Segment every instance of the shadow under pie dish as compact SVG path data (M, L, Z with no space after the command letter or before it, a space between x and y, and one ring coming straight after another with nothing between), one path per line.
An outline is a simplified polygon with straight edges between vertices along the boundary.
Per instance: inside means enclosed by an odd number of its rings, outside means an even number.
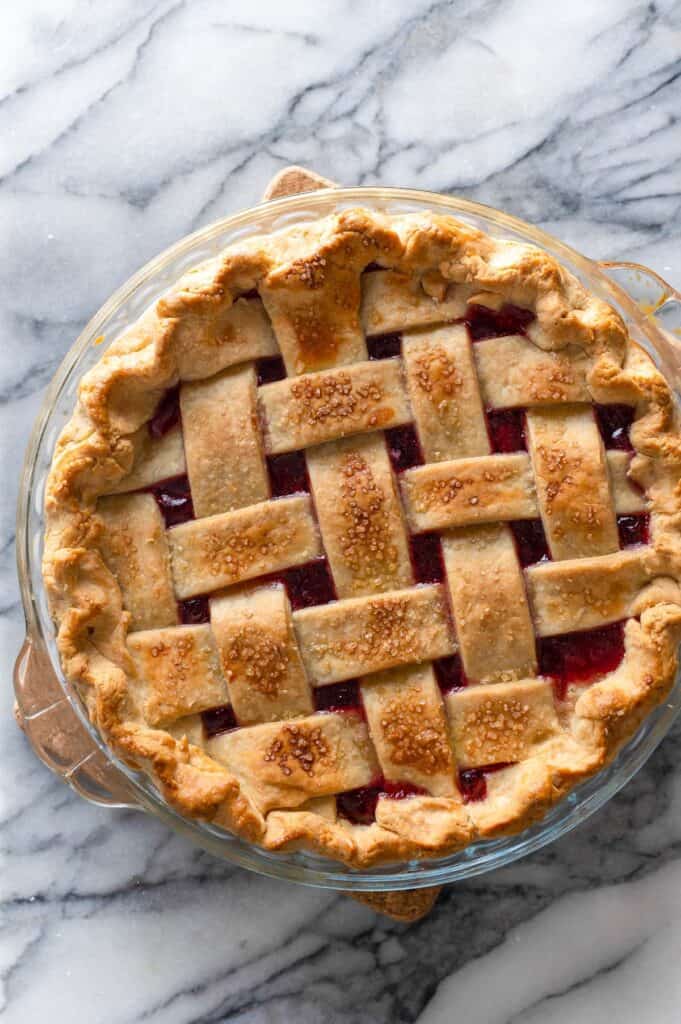
M679 534L681 443L671 389L614 311L539 248L487 235L451 218L425 213L390 216L360 207L240 243L187 274L115 342L82 380L77 410L57 444L46 493L45 579L65 673L78 684L92 720L117 752L149 772L178 811L210 821L270 850L308 849L356 866L445 855L479 839L521 830L540 817L573 786L600 770L666 695L673 680L681 612Z

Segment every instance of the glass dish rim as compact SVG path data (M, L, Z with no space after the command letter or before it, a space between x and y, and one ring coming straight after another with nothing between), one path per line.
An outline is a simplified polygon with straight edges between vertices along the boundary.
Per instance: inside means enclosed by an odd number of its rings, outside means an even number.
M264 202L209 224L172 244L130 276L100 307L70 347L47 388L29 440L22 473L17 511L17 563L28 636L38 635L48 652L63 692L97 748L121 772L133 790L139 805L217 856L260 873L318 887L364 891L410 889L472 877L517 860L566 834L605 804L635 775L670 729L681 708L681 669L667 700L649 714L634 737L608 766L571 792L538 823L517 835L479 841L454 856L358 870L326 859L321 868L302 863L307 855L272 853L206 824L182 817L169 806L148 779L125 764L110 750L85 712L73 686L64 677L49 640L51 624L43 621L32 582L28 523L36 482L37 454L59 396L102 327L122 304L171 262L228 229L257 221L265 212L269 218L302 207L316 209L330 203L333 209L395 201L416 202L420 208L438 207L440 211L488 222L559 256L559 260L575 265L590 281L589 287L605 293L608 301L623 308L655 351L656 328L637 306L634 300L611 280L598 264L540 229L484 204L417 189L364 186L339 189L325 189Z

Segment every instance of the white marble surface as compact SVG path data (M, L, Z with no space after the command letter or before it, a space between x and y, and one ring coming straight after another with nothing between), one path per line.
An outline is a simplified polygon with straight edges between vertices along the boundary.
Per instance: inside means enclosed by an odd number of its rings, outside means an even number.
M4 677L0 788L1 883L5 922L0 937L3 1021L14 1024L51 1020L90 1024L300 1021L304 1024L561 1022L678 1022L681 1018L681 772L679 727L625 792L572 836L514 867L447 891L429 919L411 928L391 924L337 895L270 882L210 860L145 816L97 809L82 803L36 762L11 719L10 670L23 633L13 562L15 485L28 432L46 383L82 324L117 285L159 249L202 224L255 201L271 174L289 161L303 163L346 183L408 184L472 196L539 223L593 256L640 259L681 285L681 3L586 0L550 4L542 0L323 0L237 4L228 0L6 0L0 37L0 442L4 485L0 493L0 639Z

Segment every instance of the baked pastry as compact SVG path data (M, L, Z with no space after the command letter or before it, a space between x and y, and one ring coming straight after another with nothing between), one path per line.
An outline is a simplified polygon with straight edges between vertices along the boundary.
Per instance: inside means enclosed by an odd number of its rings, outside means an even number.
M44 575L64 670L79 686L91 719L116 751L155 779L165 798L182 813L211 821L271 850L308 849L353 865L444 855L478 839L521 830L610 760L672 686L681 624L681 435L671 389L643 350L630 339L619 316L539 248L492 238L451 218L420 213L392 217L357 209L237 244L190 272L117 340L82 380L77 408L57 444L47 487Z

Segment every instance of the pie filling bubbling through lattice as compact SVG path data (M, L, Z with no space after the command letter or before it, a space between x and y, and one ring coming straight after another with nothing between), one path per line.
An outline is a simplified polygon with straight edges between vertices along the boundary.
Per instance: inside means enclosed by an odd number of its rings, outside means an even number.
M557 701L564 700L569 684L589 682L616 668L624 652L622 621L594 629L537 639L538 674L552 680ZM335 602L339 597L325 556L259 580L284 586L293 611ZM403 799L429 791L411 781L387 780L382 774L367 784L337 795L337 813L358 825L374 821L378 799ZM463 320L472 343L509 336L523 337L534 314L509 304L496 309L474 304L468 306ZM525 409L486 407L485 421L492 454L527 452ZM268 455L267 472L272 498L312 492L303 449ZM439 531L410 533L408 540L415 583L441 584L446 576ZM149 486L168 529L195 519L188 476L183 474ZM314 711L356 716L367 721L358 680L348 679L314 688ZM541 517L510 521L517 558L522 568L552 560ZM426 463L414 423L407 423L384 430L391 467L397 476ZM597 425L606 449L631 452L629 432L634 411L627 406L594 406ZM459 766L456 782L465 802L485 800L488 775L511 765L510 761L471 767ZM159 440L181 423L179 386L165 393L148 425L151 437ZM461 691L469 685L459 652L433 660L436 681L443 694ZM211 738L241 727L231 703L200 711L205 737ZM649 519L644 511L616 516L621 548L647 543ZM178 601L179 622L193 626L210 622L209 594L201 594ZM369 360L393 359L402 355L402 333L393 332L368 338ZM257 361L257 382L262 386L287 379L282 357L274 356Z

